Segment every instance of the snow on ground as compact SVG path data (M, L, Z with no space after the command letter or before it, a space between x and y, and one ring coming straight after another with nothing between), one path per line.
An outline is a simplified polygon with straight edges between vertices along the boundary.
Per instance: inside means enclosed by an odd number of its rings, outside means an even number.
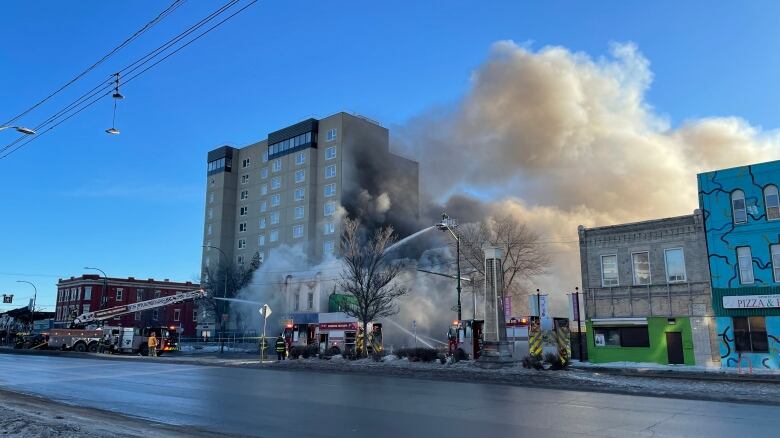
M587 369L594 369L605 368L626 370L649 371L657 371L681 373L706 373L732 375L740 374L739 368L721 368L720 366L682 365L667 365L654 363L632 362L620 362L600 363L580 362L576 361L571 365L576 368ZM741 369L742 374L751 374L765 376L780 376L780 370L759 368L755 368L749 373L748 368Z

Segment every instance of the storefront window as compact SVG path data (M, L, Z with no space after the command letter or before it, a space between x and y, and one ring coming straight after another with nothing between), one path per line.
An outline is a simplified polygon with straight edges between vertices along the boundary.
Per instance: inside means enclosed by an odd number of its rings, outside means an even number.
M594 327L594 346L634 347L649 347L649 334L647 326L633 326L629 327Z
M734 331L734 339L736 351L741 352L768 352L768 342L766 330L765 317L733 317Z

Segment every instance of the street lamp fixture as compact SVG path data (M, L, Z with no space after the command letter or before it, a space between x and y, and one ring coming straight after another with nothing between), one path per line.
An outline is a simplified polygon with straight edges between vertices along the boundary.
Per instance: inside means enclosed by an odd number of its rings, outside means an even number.
M100 300L98 304L98 308L102 308L108 292L108 279L106 273L102 270L98 268L92 267L85 267L82 269L89 270L96 270L102 273L104 278L104 287L101 293Z
M458 235L452 230L458 226L457 220L450 218L446 213L442 213L442 221L434 225L436 228L444 232L449 231L456 241L456 258L457 280L457 319L462 321L461 287L460 255L459 245L460 241Z
M2 126L1 128L0 126L0 131L7 129L14 129L20 133L27 135L35 135L36 131L30 128L19 126Z
M113 127L105 130L105 132L112 135L116 135L120 134L120 131L117 129Z

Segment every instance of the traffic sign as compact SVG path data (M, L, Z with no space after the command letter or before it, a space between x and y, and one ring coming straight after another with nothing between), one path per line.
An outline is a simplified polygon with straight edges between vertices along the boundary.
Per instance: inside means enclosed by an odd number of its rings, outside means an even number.
M260 314L265 318L269 317L272 313L272 311L269 305L268 304L264 304L262 308L259 311Z
M13 294L9 295L3 294L3 303L6 304L11 304L13 301Z

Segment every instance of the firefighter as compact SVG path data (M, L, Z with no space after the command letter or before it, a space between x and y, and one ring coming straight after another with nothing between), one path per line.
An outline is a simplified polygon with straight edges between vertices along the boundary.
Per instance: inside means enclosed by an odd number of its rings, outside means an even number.
M148 351L149 351L148 355L152 357L156 357L157 355L157 351L156 351L158 343L155 333L151 333L149 337L148 338Z
M275 343L275 349L277 354L278 360L284 360L286 355L286 342L284 338L282 333L281 332Z

